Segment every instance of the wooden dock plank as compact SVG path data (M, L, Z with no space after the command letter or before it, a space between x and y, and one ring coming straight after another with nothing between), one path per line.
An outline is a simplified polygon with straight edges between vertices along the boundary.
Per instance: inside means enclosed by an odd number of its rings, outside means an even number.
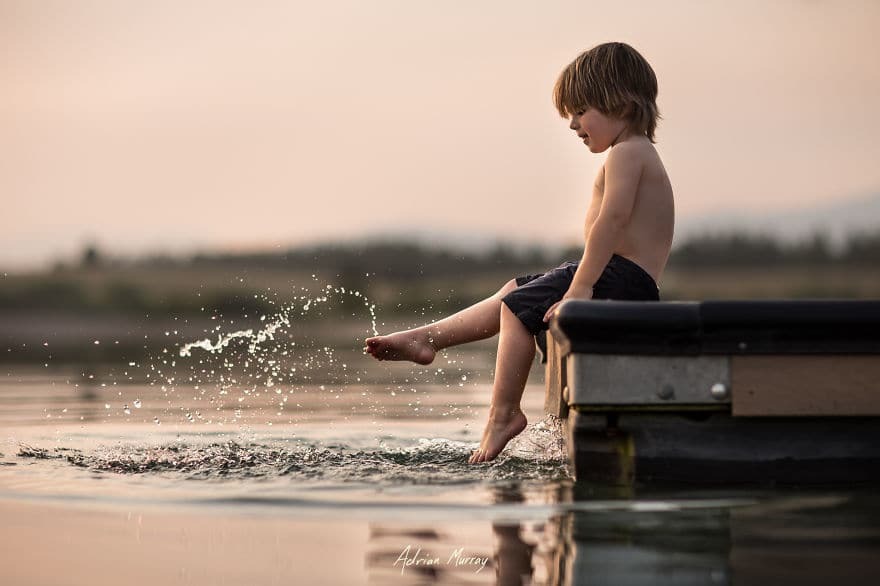
M545 375L545 382L546 388L545 397L544 412L560 418L567 418L569 406L565 396L566 380L566 371L564 358L558 342L554 337L552 333L548 331L546 336L547 356Z
M799 355L791 356L769 355L732 356L731 368L732 416L880 416L880 357L873 355Z

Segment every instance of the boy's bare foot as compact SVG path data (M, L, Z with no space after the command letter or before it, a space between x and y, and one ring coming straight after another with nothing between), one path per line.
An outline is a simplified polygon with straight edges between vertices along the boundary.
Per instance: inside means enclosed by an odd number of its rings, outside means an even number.
M508 409L502 410L496 410L492 408L479 448L473 452L469 459L469 463L477 463L490 461L496 457L511 439L523 431L527 424L526 418L522 411L518 409L512 410Z
M389 335L372 337L366 340L365 351L378 360L405 360L424 365L430 364L434 359L436 351L431 342L428 333L417 330L408 330L401 332L397 332Z

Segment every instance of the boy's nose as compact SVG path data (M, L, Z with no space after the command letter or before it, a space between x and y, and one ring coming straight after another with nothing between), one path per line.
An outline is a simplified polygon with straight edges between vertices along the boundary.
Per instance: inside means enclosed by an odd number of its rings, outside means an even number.
M573 116L569 127L573 130L577 130L577 127L576 120Z

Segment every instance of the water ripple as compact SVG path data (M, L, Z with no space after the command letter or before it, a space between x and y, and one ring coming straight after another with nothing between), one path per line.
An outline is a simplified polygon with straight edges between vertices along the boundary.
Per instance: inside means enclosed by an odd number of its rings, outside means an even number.
M100 446L89 452L62 448L46 449L24 445L20 446L18 457L41 459L61 459L73 465L96 471L123 474L173 473L189 478L233 478L237 479L287 477L297 480L347 482L377 482L385 484L434 484L441 485L492 480L548 480L569 478L565 459L545 456L537 457L526 455L521 448L484 465L469 465L467 459L474 447L471 443L442 439L422 439L415 446L402 448L381 447L372 450L354 449L344 444L336 444L331 447L304 442L292 445L278 446L255 442L226 441L195 445L178 442L156 446Z

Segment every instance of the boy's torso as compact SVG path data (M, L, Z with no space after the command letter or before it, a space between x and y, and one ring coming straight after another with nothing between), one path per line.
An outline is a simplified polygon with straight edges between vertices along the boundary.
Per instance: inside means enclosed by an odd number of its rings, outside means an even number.
M630 218L624 228L624 234L614 252L633 261L643 268L659 283L668 258L672 242L674 225L674 204L672 187L664 166L652 143L646 139L639 139L640 147L637 152L642 159L642 171ZM604 195L605 179L605 166L603 165L598 174L594 183L592 196L587 216L587 225L591 227L599 213Z

